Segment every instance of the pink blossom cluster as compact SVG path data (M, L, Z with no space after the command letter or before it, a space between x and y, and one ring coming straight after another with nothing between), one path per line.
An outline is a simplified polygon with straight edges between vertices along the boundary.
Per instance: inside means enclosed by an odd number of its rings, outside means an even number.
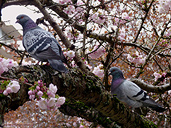
M65 10L63 11L69 15L72 15L75 11L75 7L72 5L68 5L67 8L63 9Z
M20 87L19 82L14 80L12 80L6 87L6 88L3 92L4 95L6 96L11 93L17 93L19 91Z
M72 67L76 67L78 65L76 65L74 60L73 59L75 56L75 51L71 50L67 51L66 52L65 50L64 55L67 59L68 60L69 60L71 68Z
M164 39L164 40L161 41L157 44L162 47L167 47L169 43L168 41Z
M15 66L18 66L18 63L15 61L14 61L11 59L0 58L0 76L3 72L7 72L8 70L9 69L10 69Z
M83 56L82 59L85 65L92 71L92 67L88 62L87 60L86 62L86 60Z
M159 13L167 13L170 9L171 11L171 0L159 0L159 6L158 4L159 11L158 9Z
M129 13L124 12L123 14L122 12L122 19L129 20L130 20L130 18L128 14Z
M165 72L160 73L154 72L153 74L155 78L155 81L159 80L157 79L159 78L163 77L161 76L165 77L167 73Z
M91 20L98 24L103 24L106 20L104 15L103 17L103 15L98 13L97 11L96 13L92 14L90 18L90 20Z
M51 83L50 85L49 83L49 87L48 89L45 85L47 84L43 83L40 79L36 84L33 84L35 85L31 87L29 93L28 91L29 97L32 100L37 99L37 105L42 109L46 109L50 110L51 109L55 109L59 107L65 103L65 97L61 97L56 94L57 90L57 86Z
M78 6L81 5L85 4L81 1L83 0L77 0L77 4L76 2L77 6L76 8L73 4L72 6L73 2L70 0L52 0L55 2L61 4L68 4L68 5L65 9L64 7L64 12L71 16L74 16L74 18L78 19L79 23L80 21L81 23L82 19L81 17L84 15L85 7L83 6Z
M120 41L124 41L126 36L125 32L126 34L125 29L126 28L123 28L119 30L119 34L118 38Z
M96 59L102 56L103 54L104 56L105 51L104 47L100 46L100 47L97 45L95 45L93 49L94 50L92 50L89 51L87 52L91 54L87 55L93 59Z
M140 54L136 51L137 52L130 55L131 54L127 54L127 57L128 61L132 62L130 63L143 64L145 62L146 58L146 57L141 56L143 55L138 55Z
M73 31L68 28L65 29L65 30L67 37L71 40L78 40L83 38L81 34L80 34L76 31L73 32Z
M96 68L95 66L92 72L97 76L101 78L105 77L104 76L104 74L103 65L102 64L98 65Z
M70 58L71 59L73 59L75 56L75 51L71 50L70 50L66 52L66 56Z

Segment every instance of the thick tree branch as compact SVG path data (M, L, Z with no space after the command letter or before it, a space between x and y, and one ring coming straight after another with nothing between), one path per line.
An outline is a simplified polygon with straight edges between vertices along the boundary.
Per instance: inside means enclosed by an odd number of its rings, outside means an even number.
M81 117L87 120L88 121L93 122L95 124L99 124L106 128L116 127L118 125L109 119L111 118L109 118L104 116L99 112L93 108L91 108L87 106L82 102L78 101L76 101L72 99L73 100L66 100L65 104L60 108L59 109L60 111L66 115L75 116Z
M166 91L171 90L171 85L169 84L162 85L160 86L156 86L150 85L146 83L141 81L141 80L134 78L130 80L135 83L141 88L149 92L162 93L164 93Z
M155 125L151 123L137 114L132 112L126 107L118 101L118 100L115 96L111 96L111 94L104 89L103 85L100 81L100 79L96 77L92 74L87 75L80 70L78 69L73 69L67 74L60 74L54 75L55 71L48 66L40 66L36 65L34 66L22 66L13 68L8 72L3 74L2 76L11 78L15 79L19 79L22 76L28 80L28 82L33 84L35 80L36 81L40 79L41 79L48 84L52 82L58 87L58 94L62 96L64 96L68 99L73 99L77 101L81 102L90 108L92 108L97 111L98 111L98 113L104 117L109 118L113 123L113 121L120 125L124 127L142 127L140 128L147 126L151 127L155 127ZM0 110L0 114L3 114L7 111L3 111L6 110L15 109L19 106L21 105L28 100L28 97L27 92L29 87L30 86L22 84L21 87L20 91L16 94L11 94L10 96L11 98L6 97L1 98L0 103L1 103ZM84 112L83 115L86 115ZM70 113L68 110L68 114ZM5 101L5 104L1 104L4 103ZM79 115L82 116L82 114ZM85 118L84 116L82 117Z

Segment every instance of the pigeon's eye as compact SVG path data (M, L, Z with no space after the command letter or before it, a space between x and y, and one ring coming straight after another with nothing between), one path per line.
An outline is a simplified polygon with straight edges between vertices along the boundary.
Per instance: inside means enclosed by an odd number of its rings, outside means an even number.
M21 19L25 17L23 16L22 16Z

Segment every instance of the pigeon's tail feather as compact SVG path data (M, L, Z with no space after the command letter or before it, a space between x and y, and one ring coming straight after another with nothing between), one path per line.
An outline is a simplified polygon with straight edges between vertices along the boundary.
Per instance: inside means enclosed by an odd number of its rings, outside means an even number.
M62 56L62 62L66 64L67 64L67 60L63 54Z
M149 107L154 110L158 112L162 112L166 110L165 108L164 108L153 100L154 99L148 98L150 99L146 99L143 103L143 106Z
M158 112L164 112L166 109L161 106L154 106L156 107L152 106L149 106L150 108Z
M68 71L68 70L64 65L61 60L51 59L48 60L48 61L53 68L58 71L61 72L67 73Z

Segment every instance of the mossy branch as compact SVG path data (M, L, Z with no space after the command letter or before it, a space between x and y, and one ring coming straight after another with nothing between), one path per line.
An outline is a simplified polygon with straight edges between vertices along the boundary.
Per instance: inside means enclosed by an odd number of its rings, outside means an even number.
M83 105L83 109L79 110L78 104L75 104L67 102L63 107L72 106L72 110L76 106L75 111L77 111L81 117L86 118L87 111L91 109L99 115L103 120L109 119L110 121L115 122L120 125L124 127L138 127L142 126L155 127L155 125L149 121L143 118L137 114L131 111L121 103L116 97L111 95L110 92L106 91L104 87L99 78L90 73L88 74L83 73L80 69L71 69L69 73L67 74L56 73L50 66L42 66L35 65L31 66L21 66L13 68L6 73L1 76L14 79L18 79L22 76L28 80L32 84L37 80L41 79L48 84L52 83L58 86L58 93L60 96L64 96L68 99L74 99L74 101L79 101ZM29 86L28 84L22 84L19 92L15 94L11 94L10 97L5 97L1 98L0 103L0 113L1 115L10 110L13 109L13 110L20 106L28 100L28 94L27 94ZM65 108L61 108L69 115L71 113ZM95 122L91 117L89 121ZM100 124L104 122L96 121ZM89 117L87 114L87 120ZM88 108L86 109L86 105ZM85 111L82 110L85 109ZM6 104L1 104L4 103Z

